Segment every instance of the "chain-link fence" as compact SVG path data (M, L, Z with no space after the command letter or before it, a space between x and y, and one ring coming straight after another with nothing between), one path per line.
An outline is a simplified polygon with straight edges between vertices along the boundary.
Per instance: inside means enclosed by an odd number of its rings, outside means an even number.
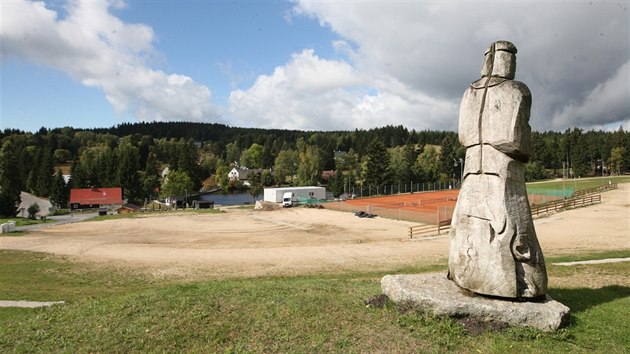
M344 195L353 195L359 198L377 196L393 195L402 194L407 194L419 192L425 192L445 190L454 189L458 189L460 186L460 181L459 180L452 182L427 182L419 183L415 182L392 184L381 186L352 186L344 188Z
M401 202L398 206L394 204L387 206L380 204L371 204L366 200L366 204L352 204L342 201L330 202L325 205L326 209L348 212L357 213L362 211L369 214L374 214L383 217L393 219L410 221L437 225L439 222L451 219L455 205L441 205L437 204L430 206L424 204L413 206L405 202Z

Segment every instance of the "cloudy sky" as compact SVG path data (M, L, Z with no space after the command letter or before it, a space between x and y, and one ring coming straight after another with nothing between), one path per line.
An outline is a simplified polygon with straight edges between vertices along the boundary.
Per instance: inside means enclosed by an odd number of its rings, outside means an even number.
M0 30L1 62L0 129L13 128L34 131L42 127L108 127L124 122L149 121L220 122L231 126L315 130L350 130L400 124L415 130L434 129L455 130L460 98L469 83L478 78L484 50L495 40L510 40L518 47L517 79L527 84L534 95L530 124L537 130L561 130L576 126L591 129L630 129L629 18L627 1L383 1L155 1L50 1L0 0L1 25Z

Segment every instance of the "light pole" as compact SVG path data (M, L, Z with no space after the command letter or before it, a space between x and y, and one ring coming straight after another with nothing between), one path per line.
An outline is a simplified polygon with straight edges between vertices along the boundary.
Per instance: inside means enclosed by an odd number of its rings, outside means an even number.
M457 159L455 158L453 158L455 167L459 166L460 168L460 188L463 181L463 167L464 161L461 157Z
M598 165L599 170L600 168L601 176L601 185L605 184L604 183L603 177L604 169L604 163L602 159L598 159L597 161Z

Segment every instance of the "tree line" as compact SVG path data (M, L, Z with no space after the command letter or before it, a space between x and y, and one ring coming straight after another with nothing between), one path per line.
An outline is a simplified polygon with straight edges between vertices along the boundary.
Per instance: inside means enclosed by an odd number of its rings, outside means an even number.
M460 179L465 149L460 145L456 133L445 131L411 131L402 126L389 126L365 130L327 132L242 128L234 128L219 124L179 122L156 122L148 123L122 124L112 128L76 129L69 127L50 129L42 128L34 133L11 129L0 131L0 216L16 215L20 190L50 199L53 204L63 207L68 204L69 188L122 187L125 199L138 204L161 197L189 194L201 190L221 189L227 192L245 188L240 180L229 180L228 174L232 168L248 169L249 191L255 196L261 193L263 186L282 185L314 185L324 183L336 195L352 191L356 187L382 188L386 186L423 182L438 182L454 184ZM630 166L630 133L620 128L614 132L586 131L576 128L560 132L533 132L531 141L532 155L526 166L526 179L531 180L553 177L582 177L626 172ZM70 166L70 180L66 183L59 166ZM321 171L335 171L323 176Z

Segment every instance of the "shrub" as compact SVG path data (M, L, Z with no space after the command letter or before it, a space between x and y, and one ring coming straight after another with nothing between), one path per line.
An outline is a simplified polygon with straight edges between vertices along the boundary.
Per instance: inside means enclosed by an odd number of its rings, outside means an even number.
M30 219L34 219L36 218L36 214L40 212L40 206L36 203L34 203L30 205L27 210L28 212L28 218Z

